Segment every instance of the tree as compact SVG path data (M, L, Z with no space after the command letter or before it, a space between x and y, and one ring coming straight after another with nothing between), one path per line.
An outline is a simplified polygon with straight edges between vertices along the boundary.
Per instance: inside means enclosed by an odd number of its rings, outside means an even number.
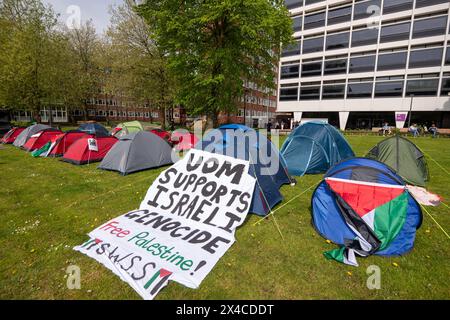
M73 73L77 75L72 84L73 98L72 104L76 106L83 106L85 120L87 120L88 108L87 101L97 95L104 79L104 70L101 69L100 54L101 43L97 36L95 28L91 20L89 20L85 23L80 25L79 28L75 27L65 29L65 33L68 39L74 59L72 62Z
M54 65L55 52L52 48L52 29L56 24L55 14L38 0L4 0L0 6L0 19L3 25L7 26L7 35L3 32L2 49L0 55L1 72L0 79L0 94L1 104L39 112L43 99L52 95L52 88L55 84L50 79L55 72Z
M145 18L154 33L157 46L167 54L170 69L175 76L179 87L176 99L194 114L207 114L213 121L213 125L218 126L218 113L236 111L237 102L243 93L243 81L249 80L263 87L275 88L274 77L278 59L277 55L281 43L290 43L292 31L289 15L281 0L216 0L190 1L168 0L149 0L135 9Z
M108 85L111 91L118 92L129 97L133 97L134 102L145 105L151 109L155 106L163 113L161 126L165 129L165 119L166 109L172 104L173 98L172 99L174 83L168 72L166 58L163 52L156 46L151 30L144 20L133 10L133 6L130 1L126 1L124 5L112 9L111 25L107 32L110 46L108 52L109 55L107 60L110 64L111 73L109 78Z
M38 0L3 0L0 4L0 41L2 50L0 50L0 106L11 109L32 111L38 115L42 106L49 106L55 104L62 104L71 99L72 93L71 86L75 78L72 61L73 61L67 39L57 28L57 17L51 8L44 5Z

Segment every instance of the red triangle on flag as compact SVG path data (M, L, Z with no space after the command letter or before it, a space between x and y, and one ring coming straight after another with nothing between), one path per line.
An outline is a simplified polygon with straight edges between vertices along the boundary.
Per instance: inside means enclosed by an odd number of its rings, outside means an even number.
M160 277L164 278L163 277L173 274L172 273L172 272L162 268L161 270L160 268Z
M384 184L372 183L341 179L333 178L325 178L326 181L329 187L336 193L361 217L382 205L394 199L403 193L405 189L404 186L399 186Z

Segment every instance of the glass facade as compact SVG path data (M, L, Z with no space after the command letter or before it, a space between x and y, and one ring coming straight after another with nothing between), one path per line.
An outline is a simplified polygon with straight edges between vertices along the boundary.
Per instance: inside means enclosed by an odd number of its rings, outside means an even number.
M350 35L347 31L346 33L332 34L327 36L326 43L326 50L342 49L347 48L348 48L349 44L349 35Z
M405 69L408 55L407 52L397 52L395 53L385 54L379 55L378 60L377 70L380 71L386 70L401 69Z
M407 22L408 23L403 23L390 25L382 27L381 30L380 41L381 43L388 42L404 40L408 40L409 39L411 23Z
M446 96L450 91L450 69L436 70L450 65L450 46L442 36L450 33L448 25L448 7L435 5L448 4L450 0L358 0L339 3L316 0L285 0L286 7L292 10L293 32L297 38L295 43L283 48L281 54L283 63L280 67L280 101L296 101L311 100L399 98L406 98L411 95L420 96ZM371 20L366 23L363 19L371 19L380 13L382 19L371 26ZM285 82L299 81L295 87L282 87ZM417 10L412 9L432 7L429 12L425 9ZM422 68L434 68L431 70L418 70ZM411 78L411 72L418 73ZM430 72L437 73L432 78Z

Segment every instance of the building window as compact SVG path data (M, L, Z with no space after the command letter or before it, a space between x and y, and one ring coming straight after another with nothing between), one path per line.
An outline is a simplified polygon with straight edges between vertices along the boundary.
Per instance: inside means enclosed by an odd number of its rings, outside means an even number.
M445 61L445 65L450 65L450 47L447 47L446 52Z
M325 0L305 0L305 6L308 5L324 1Z
M280 77L281 79L285 79L298 78L299 76L299 65L291 65L289 66L282 66L281 69L280 73L281 73Z
M405 40L409 39L409 38L411 23L409 22L405 23L404 23L386 26L382 27L380 41L381 43L394 41Z
M283 48L281 56L284 57L292 56L296 55L300 55L300 51L301 47L300 41L297 41L293 43L288 45Z
M331 60L325 61L324 71L324 75L337 74L347 73L347 59L338 59L336 60Z
M301 31L302 29L302 16L297 16L292 19L293 25L293 30L294 32Z
M320 100L320 89L321 89L320 85L318 86L302 86L300 90L300 100Z
M331 99L343 99L345 96L345 84L332 84L330 85L324 85L323 88L322 99L328 100Z
M450 92L450 78L444 78L442 79L441 96L448 96Z
M398 69L404 69L406 68L407 56L407 52L397 52L399 53L383 54L378 56L378 60L377 71L389 70Z
M340 49L347 48L348 48L349 44L349 32L345 32L347 33L343 33L328 35L327 37L326 46L326 50Z
M369 0L371 1L367 1L356 3L354 9L354 20L362 19L371 17L377 12L373 9L376 8L381 8L381 0Z
M303 54L323 51L324 39L324 37L318 37L320 38L305 39L303 43Z
M378 28L375 28L371 29L366 29L354 31L352 34L352 47L362 46L365 45L376 44L378 40Z
M448 0L416 0L416 8L419 8L434 5L444 3L448 3Z
M411 51L410 55L409 68L421 68L426 67L441 66L443 52L443 48L434 48L431 49Z
M375 97L400 97L403 95L403 91L404 81L377 81L375 87Z
M354 98L371 98L372 96L373 86L373 82L371 81L372 82L368 82L360 83L362 82L355 83L349 82L347 90L347 98L351 99Z
M325 12L320 12L322 13L318 13L307 15L305 16L304 25L304 29L306 30L315 28L324 27L325 25Z
M331 25L349 21L351 20L352 9L352 5L347 7L331 10L328 13L328 25Z
M291 9L303 6L303 0L284 0L284 3L287 9Z
M301 75L302 77L321 76L322 72L322 61L318 62L306 63L302 64L302 70Z
M413 0L384 0L383 10L383 14L387 14L397 12L408 10L411 10L413 7Z
M447 23L447 16L442 16L429 19L417 20L414 22L413 33L413 38L419 38L439 35L443 35L446 33Z
M375 55L372 55L368 56L354 57L350 59L350 64L349 71L350 73L369 72L373 72L375 68L375 63L376 57Z
M439 80L440 79L416 79L412 80L408 80L407 83L406 91L406 95L411 96L411 95L418 96L436 96L438 92Z
M297 101L298 99L298 88L280 88L280 101Z

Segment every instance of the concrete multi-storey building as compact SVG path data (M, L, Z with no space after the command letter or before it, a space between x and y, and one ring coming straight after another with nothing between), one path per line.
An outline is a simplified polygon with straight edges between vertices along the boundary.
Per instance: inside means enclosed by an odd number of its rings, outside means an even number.
M295 43L283 48L279 75L279 99L277 111L289 115L292 121L301 121L306 118L324 119L343 129L380 127L386 121L392 126L402 127L407 123L430 124L434 122L439 127L450 128L450 5L448 0L284 0L293 20Z

